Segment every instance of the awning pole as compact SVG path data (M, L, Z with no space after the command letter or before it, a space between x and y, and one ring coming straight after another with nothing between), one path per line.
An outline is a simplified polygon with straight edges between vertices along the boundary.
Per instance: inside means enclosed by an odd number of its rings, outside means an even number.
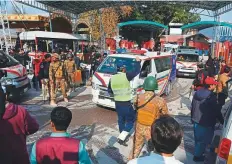
M50 28L50 32L52 32L52 26L51 13L49 11L49 18ZM52 41L52 51L54 46L53 43L53 39Z
M218 37L219 38L218 34L220 29L217 28L220 27L220 23L219 25L217 24L216 23L213 29L213 41L211 47L211 55L212 57L216 57L217 56L216 52L217 54L217 42L219 41ZM220 17L218 15L218 11L215 11L214 14L214 20L215 22L219 22L220 21Z

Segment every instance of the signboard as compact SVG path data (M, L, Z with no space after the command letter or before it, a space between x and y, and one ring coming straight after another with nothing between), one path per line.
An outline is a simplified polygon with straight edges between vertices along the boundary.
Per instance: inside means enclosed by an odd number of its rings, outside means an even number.
M182 33L182 29L180 28L170 28L169 31L170 35L181 35Z
M11 21L44 21L48 20L48 17L37 15L24 15L12 14L8 14L8 20Z

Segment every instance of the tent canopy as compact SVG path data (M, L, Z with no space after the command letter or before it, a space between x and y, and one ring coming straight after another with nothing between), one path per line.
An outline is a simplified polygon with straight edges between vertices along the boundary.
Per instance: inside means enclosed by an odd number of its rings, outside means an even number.
M156 29L165 28L163 29L168 29L168 26L166 26L157 22L148 21L144 21L143 20L139 21L131 21L119 23L118 26L119 28L125 26L140 27L147 30L151 31Z
M196 22L186 25L182 26L181 28L182 30L193 29L203 30L204 29L216 26L223 26L232 28L232 24L224 22L208 21L199 21L201 22Z
M82 40L82 37L80 35L76 35L74 36L70 34L57 32L53 32L37 31L27 31L29 32L24 32L20 33L19 38L20 36L20 40L35 40L35 38L53 39L59 39L76 40Z
M146 5L144 6L157 5L166 5L164 4L171 5L182 5L193 8L199 8L207 10L215 11L224 7L232 3L232 1L201 1L197 0L187 1L166 1L162 0L156 1L133 1L135 0L121 1L117 0L111 1L51 1L37 0L37 2L39 2L48 6L53 7L59 9L63 11L69 12L77 15L84 12L88 11L93 10L110 7L121 6L129 5L132 6L141 6Z

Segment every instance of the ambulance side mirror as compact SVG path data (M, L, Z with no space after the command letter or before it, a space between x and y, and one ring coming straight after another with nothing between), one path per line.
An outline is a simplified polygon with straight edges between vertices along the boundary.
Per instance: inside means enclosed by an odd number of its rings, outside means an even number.
M147 77L148 73L146 70L142 70L144 71L142 71L141 70L140 77L144 78L142 77Z
M3 68L7 66L7 62L9 62L9 60L7 59L2 60L4 59L0 59L0 68Z

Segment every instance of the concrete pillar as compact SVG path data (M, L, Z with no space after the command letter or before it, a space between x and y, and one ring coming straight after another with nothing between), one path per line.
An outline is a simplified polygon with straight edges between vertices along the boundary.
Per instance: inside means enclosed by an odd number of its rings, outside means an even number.
M51 13L49 13L49 18L50 28L50 32L52 32L52 26ZM52 41L52 45L51 49L53 50L54 48L53 39Z
M119 33L119 28L121 27L117 26L115 30L116 30L116 38L115 36L116 44L116 50L120 48L119 44L120 42L120 37L119 39L120 34Z
M220 26L216 25L215 25L213 29L213 41L211 47L211 56L213 57L217 56L216 51L217 53L216 46L217 48L216 43L217 42L219 41L220 29L217 28L221 26L219 25ZM217 11L215 11L214 14L214 21L215 21L219 22L220 20L220 18L217 13L219 12Z

